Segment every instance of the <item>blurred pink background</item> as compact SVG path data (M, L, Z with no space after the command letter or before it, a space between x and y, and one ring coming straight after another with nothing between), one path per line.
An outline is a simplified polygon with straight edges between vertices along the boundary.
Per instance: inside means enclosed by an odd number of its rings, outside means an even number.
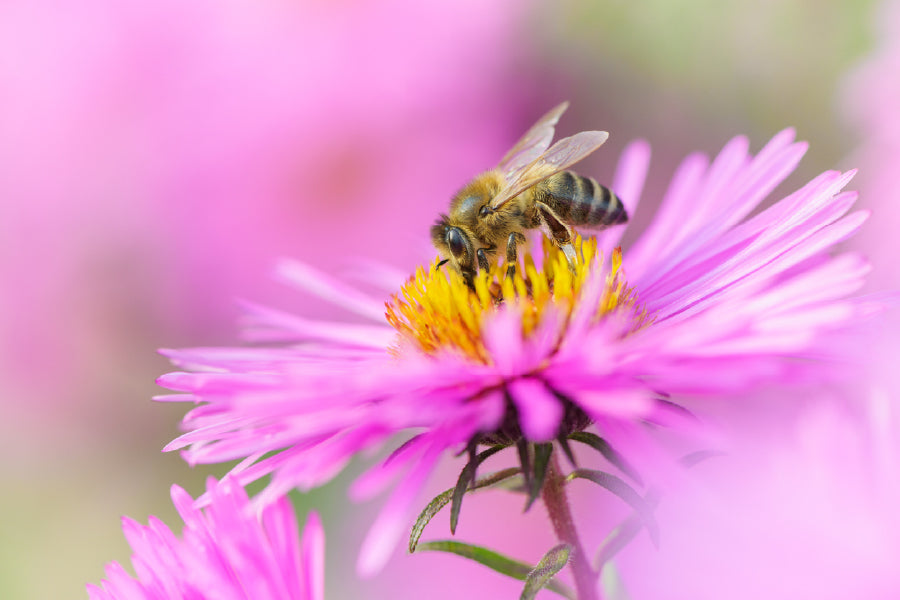
M128 559L118 516L174 518L167 491L175 481L196 495L210 469L189 470L176 455L161 455L159 449L176 434L182 407L151 404L155 377L168 370L156 347L226 343L236 338L237 297L322 316L327 308L301 302L269 279L271 265L281 255L296 256L340 273L363 261L385 261L405 271L432 257L426 229L454 191L478 171L491 167L534 119L560 100L573 102L559 129L562 135L597 127L611 132L610 142L581 168L601 180L609 179L621 148L636 136L649 140L655 154L637 225L646 222L675 165L689 151L715 152L733 134L747 134L757 148L784 126L795 126L812 149L788 184L792 188L827 168L860 166L861 204L879 211L854 244L870 254L876 267L871 289L891 289L900 280L895 253L899 214L891 167L900 159L900 9L868 2L668 3L517 2L305 1L144 2L17 0L0 4L0 454L0 514L0 598L84 597L83 583L100 581L105 561ZM519 586L454 557L396 555L386 573L370 582L356 582L352 567L371 506L351 507L343 500L349 473L308 500L326 506L328 597L420 597L402 586L471 578L483 585L471 598L511 597ZM785 452L795 482L808 464L844 469L817 446L798 452L798 441L830 427L855 440L866 435L871 393L891 404L897 389L889 376L897 329L872 335L880 363L873 362L853 418L841 419L841 408L790 412L791 423L777 424L782 443L767 453ZM459 535L535 561L551 543L540 511L518 516L518 499L499 492L468 501ZM664 597L640 582L657 568L677 579L664 549L646 560L640 543L621 559L635 599ZM581 491L575 509L587 514L604 508L603 524L626 514L613 499ZM690 500L674 499L669 510L679 529L693 525L711 536L728 529L692 520ZM791 487L771 484L771 475L751 460L749 482L772 490L773 503ZM726 485L713 468L700 472L712 487ZM873 498L859 490L845 499L859 507ZM434 522L432 537L446 537L445 521ZM450 465L436 492L455 476ZM793 522L790 510L771 517ZM754 455L750 442L736 456Z

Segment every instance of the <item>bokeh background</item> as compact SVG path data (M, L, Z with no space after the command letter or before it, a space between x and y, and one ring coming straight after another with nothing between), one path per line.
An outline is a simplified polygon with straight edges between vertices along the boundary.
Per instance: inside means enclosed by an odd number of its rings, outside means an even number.
M756 149L786 125L810 142L810 151L784 192L826 169L860 167L861 204L877 213L852 245L869 253L875 265L872 291L896 288L900 275L896 254L900 193L892 171L900 166L900 30L898 2L827 0L634 2L459 0L455 2L280 0L115 1L13 0L0 3L0 482L0 598L85 598L84 583L101 581L105 562L129 559L118 517L156 515L177 526L167 491L174 482L197 494L214 468L189 469L177 455L159 452L176 434L183 406L152 403L154 379L169 368L155 348L229 343L236 339L237 297L324 317L329 309L273 284L270 267L279 256L294 256L340 274L379 262L405 272L432 257L426 229L456 189L477 172L491 166L537 117L563 99L572 103L558 130L608 129L612 139L579 169L609 180L620 150L635 137L649 140L655 154L637 225L647 221L677 162L691 151L715 152L734 135L745 134ZM839 531L821 541L814 526L853 512L875 516L851 529L873 534L854 538L865 566L881 575L881 558L898 556L900 527L885 506L898 501L890 371L898 349L890 332L873 342L872 366L857 386L860 409L833 408L793 413L777 427L784 447L744 445L744 482L772 493L749 507L770 506L768 544L754 537L728 564L745 564L749 552L765 555L794 524L799 541L779 562L825 544L847 544ZM396 555L384 575L361 583L354 576L355 553L375 505L352 506L342 498L361 461L348 474L297 503L323 509L328 537L326 594L332 598L449 598L475 582L470 598L517 597L519 586L451 557ZM638 543L621 556L622 576L635 598L736 598L746 571L720 568L704 580L720 531L741 539L728 522L701 519L691 509L709 499L688 496L671 504L672 544L656 553ZM509 508L519 500L497 493L468 501L459 536L536 560L552 543L538 510L524 516ZM600 495L576 497L580 513L622 516L623 510ZM873 473L811 519L797 523L818 501L846 490L843 473ZM801 487L820 492L785 509L810 468L822 475ZM708 488L735 488L712 468ZM852 452L831 456L832 439L845 439ZM433 538L447 535L437 520ZM880 460L871 460L873 438Z

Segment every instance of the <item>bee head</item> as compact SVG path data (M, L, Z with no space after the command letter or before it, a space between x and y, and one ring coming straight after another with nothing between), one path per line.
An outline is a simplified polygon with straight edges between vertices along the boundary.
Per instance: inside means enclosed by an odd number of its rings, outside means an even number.
M444 258L449 258L449 251L446 242L447 229L450 227L447 215L439 215L439 217L431 227L430 234L433 245Z
M440 253L464 276L471 277L475 271L475 249L470 237L462 228L450 225L447 215L442 215L431 228L431 236L433 244Z

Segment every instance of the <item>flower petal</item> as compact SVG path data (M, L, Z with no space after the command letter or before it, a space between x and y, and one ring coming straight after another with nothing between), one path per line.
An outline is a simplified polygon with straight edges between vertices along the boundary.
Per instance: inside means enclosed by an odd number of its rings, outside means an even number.
M551 440L557 436L564 410L561 401L549 392L545 384L541 381L534 379L517 379L509 382L507 387L513 402L518 412L519 424L524 435L530 440L536 442L543 442Z

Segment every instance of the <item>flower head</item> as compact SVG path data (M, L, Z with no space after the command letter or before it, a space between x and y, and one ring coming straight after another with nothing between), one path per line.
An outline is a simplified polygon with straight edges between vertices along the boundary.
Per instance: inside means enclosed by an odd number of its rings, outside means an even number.
M194 500L180 487L172 486L172 499L185 524L180 538L158 519L152 516L145 527L128 518L123 519L123 529L133 551L132 562L137 577L131 577L119 563L112 562L106 569L107 578L100 587L88 585L90 600L193 600L202 598L280 600L322 600L324 538L318 515L311 513L302 541L298 541L295 515L291 504L286 497L268 506L257 516L243 488L232 479L227 478L220 483L210 480L207 493L211 503L204 509L196 509Z
M364 573L380 568L407 522L410 505L440 456L481 444L504 445L561 440L593 423L617 448L643 448L643 423L671 423L673 403L695 396L741 394L759 382L798 383L830 352L818 342L821 331L847 324L870 309L866 303L848 296L860 287L869 265L856 254L829 258L826 250L858 229L867 215L848 214L856 195L841 191L853 175L829 171L753 217L747 217L794 168L806 148L785 130L752 158L743 137L729 143L710 166L702 155L690 156L679 168L652 224L624 254L617 249L624 227L615 227L579 244L580 265L570 273L560 253L550 245L523 262L512 279L496 269L481 273L470 289L455 272L420 269L387 303L387 325L355 325L314 321L250 305L256 335L295 342L283 346L165 351L175 363L194 371L166 375L159 383L182 394L165 398L200 402L184 419L185 434L167 448L182 449L192 463L245 459L232 473L243 482L274 474L261 502L277 497L293 487L310 487L328 480L359 450L380 443L398 432L418 433L387 460L358 481L353 492L362 498L378 491L403 472L401 480L364 544L360 566ZM285 261L279 269L281 278L383 324L383 302L308 266ZM636 142L625 151L612 187L634 215L649 160L648 146Z
M506 276L506 266L494 266L475 277L472 290L456 271L419 270L387 304L386 319L399 333L396 345L391 349L401 361L405 353L423 354L439 361L454 360L446 355L453 355L494 372L495 386L485 386L482 392L502 392L509 383L520 388L534 387L529 380L548 388L533 394L556 394L557 398L546 405L559 415L552 417L543 411L532 415L529 409L541 400L516 402L514 414L506 416L497 430L486 432L490 439L514 442L521 438L520 425L528 430L527 439L543 441L584 428L591 420L563 397L562 390L549 386L543 375L567 352L568 347L590 329L615 322L618 334L624 337L650 323L653 319L641 307L632 288L625 283L621 270L621 249L614 249L607 266L597 252L597 240L578 238L576 244L579 261L574 270L570 268L562 251L544 241L541 267L536 266L530 254L525 254L524 269L517 270L513 276ZM561 427L559 414L566 412L570 408L569 417ZM518 356L514 363L503 363Z

